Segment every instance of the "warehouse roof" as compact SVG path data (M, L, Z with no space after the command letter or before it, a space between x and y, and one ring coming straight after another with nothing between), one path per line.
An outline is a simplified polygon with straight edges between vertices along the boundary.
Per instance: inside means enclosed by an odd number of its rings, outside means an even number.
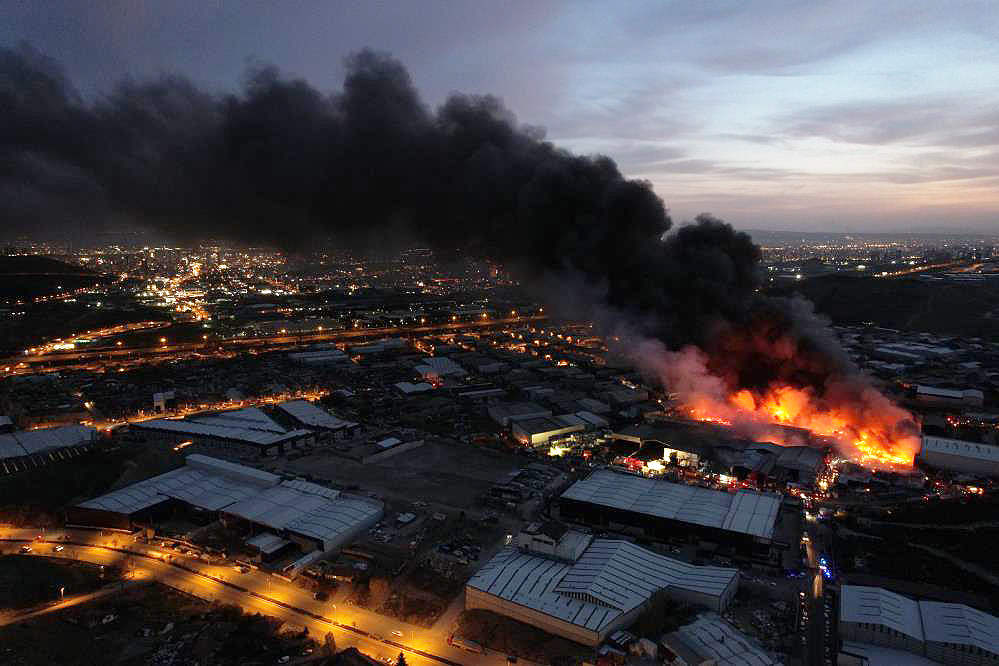
M281 480L278 476L205 456L195 454L187 457L187 465L172 471L119 489L80 504L82 508L98 509L125 514L131 514L170 499L177 499L207 510L217 510L232 503L257 494L265 484L275 484ZM258 474L244 474L241 470L252 470Z
M301 423L306 426L334 430L357 425L356 423L340 419L326 410L321 408L306 400L292 400L278 404L278 407Z
M34 430L19 431L0 435L0 459L5 458L25 456L47 450L83 445L94 440L96 436L96 431L93 427L78 425L68 425Z
M926 641L974 646L999 656L999 618L962 604L923 601L919 604Z
M924 640L923 625L920 615L918 603L908 598L878 587L842 585L840 593L840 622L862 623L883 625L920 641Z
M343 496L339 491L298 479L282 481L279 476L250 467L198 454L187 456L185 467L131 485L80 504L81 508L97 509L126 514L131 514L172 498L211 511L219 510L279 530L283 529L322 540L327 547L356 528L358 524L378 516L382 510L380 503L364 498Z
M999 446L985 444L941 437L923 435L922 440L922 447L921 454L929 452L954 455L999 463Z
M414 369L422 375L433 374L433 375L444 376L452 375L457 376L464 376L468 374L458 363L447 357L428 357L421 360L421 365L417 365Z
M206 436L245 442L257 445L270 445L305 435L310 432L303 429L284 432L274 432L244 427L225 425L214 423L200 423L195 421L167 419L155 419L131 424L132 428L155 430L195 436Z
M584 502L736 532L744 533L764 538L772 538L781 501L781 495L740 490L734 494L700 487L667 482L605 470L596 470L586 479L578 481L562 494L562 498Z
M522 552L512 547L504 548L467 583L471 587L592 631L600 631L619 617L647 600L657 591L671 586L686 589L693 589L708 595L720 596L738 574L737 570L689 565L651 552L628 542L597 538L575 563L569 564L545 557Z
M373 502L358 498L344 498L336 491L319 485L297 480L283 482L224 508L225 513L279 530L284 529L321 540L326 544L332 544L342 535L352 530L357 524L381 514L381 507Z
M249 408L239 409L192 417L188 421L212 425L217 425L228 427L245 428L285 434L286 429L275 421L261 409L254 407Z
M694 622L680 628L666 637L666 644L671 648L676 640L694 652L700 658L704 660L710 659L718 666L772 666L778 663L765 653L763 649L715 613L703 613Z

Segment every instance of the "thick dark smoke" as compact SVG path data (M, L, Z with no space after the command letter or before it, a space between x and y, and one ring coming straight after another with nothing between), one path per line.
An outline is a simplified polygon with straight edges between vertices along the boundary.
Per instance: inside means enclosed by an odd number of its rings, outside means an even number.
M757 270L761 253L748 236L706 214L663 239L672 226L663 203L646 182L625 179L609 157L574 155L545 141L541 131L518 126L512 113L495 97L453 95L436 111L425 107L402 65L390 57L365 50L350 57L342 91L329 95L267 67L251 73L241 94L224 96L201 91L184 79L167 77L151 82L126 82L92 105L83 103L57 65L28 48L0 52L0 213L8 228L31 229L104 220L132 220L184 238L227 236L242 242L302 246L319 233L347 239L375 230L401 227L438 250L494 259L516 268L527 282L544 280L580 284L599 306L644 338L660 340L670 350L693 344L706 354L708 371L730 388L764 389L775 381L822 388L831 375L853 374L849 364L812 313L793 302L762 297Z
M584 281L615 311L643 316L643 329L672 343L699 342L715 321L733 321L747 316L759 253L748 237L707 215L661 242L672 223L661 200L646 182L625 179L611 158L574 155L545 141L540 130L520 126L496 97L452 95L436 112L425 107L400 62L367 50L349 57L343 90L326 96L302 80L285 78L273 67L252 71L241 94L224 96L203 92L184 79L169 77L144 83L125 82L92 105L83 103L57 65L27 48L0 51L0 105L6 111L0 138L0 208L9 228L29 229L110 218L132 220L186 239L210 235L290 246L307 243L317 231L348 237L374 229L405 226L415 237L439 249L489 258L514 266L527 278L565 274Z

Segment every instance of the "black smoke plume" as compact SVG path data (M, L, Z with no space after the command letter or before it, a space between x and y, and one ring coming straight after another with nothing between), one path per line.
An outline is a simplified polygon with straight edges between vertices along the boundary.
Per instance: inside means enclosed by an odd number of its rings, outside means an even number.
M789 301L761 297L757 270L761 253L748 236L707 214L665 237L672 224L663 203L648 183L624 178L610 157L574 155L544 140L543 132L520 125L496 97L453 95L436 111L422 103L403 65L388 56L365 50L349 57L342 91L330 95L268 67L251 72L240 94L220 95L202 91L184 79L167 76L151 82L125 82L93 104L83 103L57 65L29 48L0 52L0 213L8 228L31 229L111 219L137 221L179 237L224 236L249 243L306 244L318 231L346 239L377 229L404 228L439 250L493 259L517 269L526 282L556 279L582 283L602 311L610 312L640 336L661 341L670 350L693 344L707 355L708 371L730 388L764 389L776 380L824 390L829 378L854 372L815 318Z

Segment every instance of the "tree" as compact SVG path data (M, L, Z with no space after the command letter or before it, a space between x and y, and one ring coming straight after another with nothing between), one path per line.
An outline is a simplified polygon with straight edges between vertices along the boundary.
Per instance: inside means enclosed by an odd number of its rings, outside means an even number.
M396 666L407 666L407 663L404 655L401 651L397 658L396 662Z
M383 606L388 600L391 594L391 589L389 581L381 577L374 577L369 582L369 604L372 609L377 609Z

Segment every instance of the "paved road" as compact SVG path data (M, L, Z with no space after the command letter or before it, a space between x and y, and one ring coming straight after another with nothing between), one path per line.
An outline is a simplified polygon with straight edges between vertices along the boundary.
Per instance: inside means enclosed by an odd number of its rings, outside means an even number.
M104 587L91 593L75 595L53 603L45 607L0 617L0 627L21 622L77 605L88 603L100 598L120 593L124 590L151 583L153 578L145 577L140 574L137 578L120 583L116 583L112 586Z
M32 555L66 558L133 569L138 576L150 576L157 581L200 598L238 605L248 612L259 612L308 628L310 635L321 641L326 632L332 631L338 648L354 647L376 658L395 657L404 650L408 663L426 666L444 664L478 666L495 666L506 662L506 656L492 651L482 656L447 645L445 634L412 625L350 605L335 605L314 600L309 592L257 570L242 575L229 565L207 563L150 545L135 543L131 535L114 533L103 536L98 532L74 529L47 530L42 541L37 541L38 529L0 528L0 543L19 545L29 542L33 545ZM57 542L65 547L61 552L54 552ZM520 663L531 664L521 658Z
M397 327L349 329L310 333L221 339L214 342L222 352L228 353L251 350L265 351L320 342L344 342L390 336L408 336L483 330L499 327L545 321L545 314L498 318L489 318L478 321L464 321ZM0 366L12 368L6 374L31 374L45 369L36 365L55 363L60 364L55 369L73 368L72 362L102 362L114 360L133 361L143 358L165 357L172 354L198 352L208 355L212 353L204 341L166 344L148 347L92 347L69 351L54 351L42 354L17 355L0 359Z

